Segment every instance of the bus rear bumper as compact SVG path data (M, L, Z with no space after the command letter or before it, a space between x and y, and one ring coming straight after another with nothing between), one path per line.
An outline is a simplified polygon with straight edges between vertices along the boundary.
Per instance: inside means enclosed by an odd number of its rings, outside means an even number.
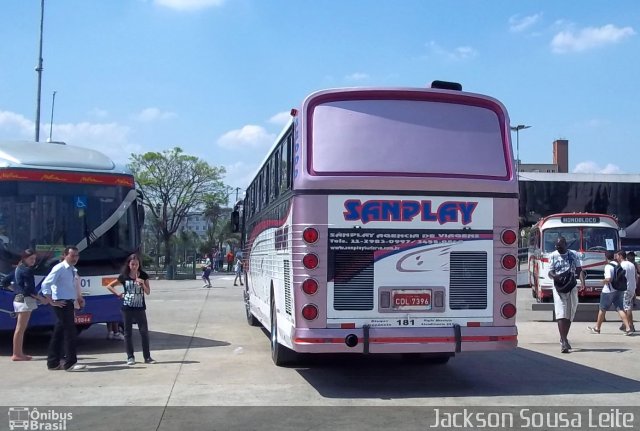
M303 353L431 353L474 351L501 350L513 349L517 347L517 329L514 325L505 327L458 327L459 331L454 327L424 328L378 328L374 327L350 329L295 329L292 334L293 350ZM354 337L356 342L354 346Z

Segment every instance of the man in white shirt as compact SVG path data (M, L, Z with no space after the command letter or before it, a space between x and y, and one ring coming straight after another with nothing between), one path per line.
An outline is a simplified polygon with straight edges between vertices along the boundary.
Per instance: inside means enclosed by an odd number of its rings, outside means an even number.
M605 319L606 311L613 305L620 316L625 328L625 335L632 335L632 331L626 314L624 310L623 300L625 292L615 289L610 285L614 275L614 270L618 263L615 259L615 254L612 250L605 251L605 256L608 262L605 266L604 273L603 288L601 292L599 307L596 324L592 327L588 327L589 331L594 334L600 334L601 326Z
M632 332L635 332L632 312L635 300L636 282L636 268L635 264L627 260L627 256L626 252L621 250L616 253L616 260L622 267L625 271L625 275L627 280L627 289L624 293L623 303L623 307L628 319ZM620 330L625 330L622 325Z

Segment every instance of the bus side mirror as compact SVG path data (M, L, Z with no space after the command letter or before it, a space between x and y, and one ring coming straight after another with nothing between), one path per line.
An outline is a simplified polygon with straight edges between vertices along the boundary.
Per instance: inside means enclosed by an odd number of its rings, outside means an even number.
M619 232L619 237L621 238L625 238L626 236L626 231L624 229L620 229Z
M232 232L236 233L239 232L240 228L239 223L240 218L239 215L239 211L235 210L231 213L231 224Z

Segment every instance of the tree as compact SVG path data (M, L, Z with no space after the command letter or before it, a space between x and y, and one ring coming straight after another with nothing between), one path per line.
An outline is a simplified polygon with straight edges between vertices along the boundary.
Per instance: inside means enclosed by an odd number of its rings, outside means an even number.
M144 154L131 154L129 166L144 196L144 203L154 219L158 220L158 231L164 245L164 260L165 270L171 268L172 262L172 252L171 241L181 224L190 212L203 206L209 201L220 194L225 187L221 180L225 172L224 167L211 166L206 162L196 157L184 154L182 148L177 147L161 152L148 152ZM169 272L170 278L173 273Z

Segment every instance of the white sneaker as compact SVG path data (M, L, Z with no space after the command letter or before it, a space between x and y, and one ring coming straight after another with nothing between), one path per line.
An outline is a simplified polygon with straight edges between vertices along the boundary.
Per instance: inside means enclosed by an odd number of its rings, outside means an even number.
M110 331L109 333L108 331L108 334L106 338L108 339L106 340L110 340L114 339L114 337L115 333Z
M113 339L117 340L121 340L122 341L125 339L123 334L121 333L114 333Z
M132 357L127 359L127 365L131 366L136 364L136 362L134 358Z
M87 366L83 364L76 364L71 367L64 371L71 372L86 371L87 370Z

